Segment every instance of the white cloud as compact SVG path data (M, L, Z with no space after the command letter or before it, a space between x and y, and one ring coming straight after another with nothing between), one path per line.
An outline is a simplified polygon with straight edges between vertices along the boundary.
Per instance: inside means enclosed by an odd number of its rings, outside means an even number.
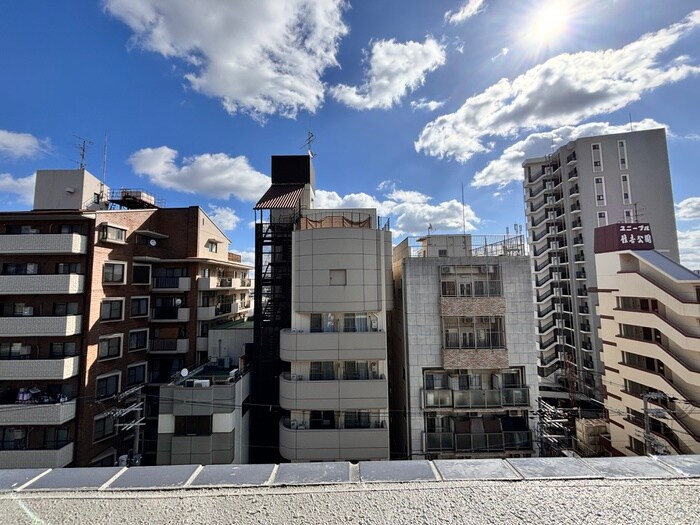
M18 158L25 157L29 158L37 156L50 146L48 139L39 139L28 133L18 133L0 129L0 157Z
M28 205L32 206L34 197L35 178L35 174L21 178L14 178L10 173L0 173L0 192L5 192L13 194L17 196L16 202L19 204Z
M678 231L678 237L681 263L688 268L692 270L700 270L700 227L685 231Z
M493 62L499 58L501 57L505 57L509 52L509 48L505 47L501 49L501 50L498 54L492 57L491 58L492 63Z
M445 103L444 101L440 101L428 100L424 98L419 99L410 101L410 105L413 110L422 110L433 111L442 107Z
M506 148L498 158L489 162L485 168L475 174L471 185L477 187L491 186L496 185L501 188L514 181L521 181L523 175L522 162L527 158L542 156L552 151L552 145L557 148L577 138L582 137L627 132L631 124L617 125L612 125L607 122L592 122L576 126L564 126L550 131L534 133ZM666 126L649 118L641 121L632 123L632 129L637 130L662 128Z
M392 184L389 192L381 200L365 193L351 194L342 197L334 191L316 190L316 204L318 208L362 207L367 208L376 208L380 216L390 218L392 231L396 237L407 235L418 235L423 234L427 231L428 225L432 224L435 231L462 231L464 224L469 232L476 229L475 225L481 222L469 205L463 205L455 199L431 205L431 197L416 191L395 189Z
M197 155L183 158L180 166L176 162L179 152L166 146L155 148L144 148L133 153L128 160L136 174L147 177L151 183L161 187L187 193L196 193L219 199L228 199L232 194L242 201L255 201L270 187L270 177L253 170L245 156L231 157L223 153Z
M677 204L676 205L676 217L680 220L693 220L700 219L700 197L692 197L684 200Z
M167 0L104 0L105 10L129 26L133 32L132 44L168 58L182 59L189 72L184 76L192 88L206 95L220 99L225 109L231 114L242 111L261 119L267 115L276 113L293 118L299 110L315 112L323 102L324 86L321 77L327 67L337 66L336 56L339 40L349 31L342 20L342 13L346 5L345 0L262 0L233 2L229 0Z
M219 206L213 204L209 204L209 209L208 214L215 224L224 231L230 231L235 229L241 218L237 216L235 210L229 207Z
M695 11L680 22L653 33L647 34L619 49L562 54L534 67L513 80L502 79L482 92L468 98L456 112L441 116L426 125L414 145L416 150L437 157L452 157L461 163L476 154L489 151L488 137L507 137L528 130L576 124L592 116L616 111L639 99L643 93L669 83L673 83L700 72L700 67L668 55L670 48L682 37L700 25L700 11Z
M455 11L447 11L444 16L444 20L452 24L458 24L463 22L482 11L484 6L485 0L465 0L459 8Z
M330 94L337 100L355 109L389 109L409 92L414 91L425 82L426 73L434 70L445 63L445 51L444 46L431 37L427 37L424 43L410 41L405 43L397 43L394 39L375 41L372 45L365 82L359 87L340 84L330 88Z

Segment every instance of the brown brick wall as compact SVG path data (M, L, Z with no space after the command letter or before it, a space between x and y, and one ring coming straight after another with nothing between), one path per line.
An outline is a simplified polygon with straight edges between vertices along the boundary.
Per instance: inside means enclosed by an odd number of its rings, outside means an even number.
M508 352L507 349L489 349L467 350L443 349L443 367L446 369L478 369L509 368Z
M504 316L506 309L506 302L504 297L441 297L441 315L446 316Z

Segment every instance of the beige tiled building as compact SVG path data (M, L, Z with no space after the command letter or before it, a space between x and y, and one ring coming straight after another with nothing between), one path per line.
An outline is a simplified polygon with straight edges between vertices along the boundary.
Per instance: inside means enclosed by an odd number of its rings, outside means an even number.
M652 231L648 224L616 224L596 230L596 261L599 303L597 310L601 320L600 336L603 347L605 402L609 425L609 444L613 453L626 455L661 454L700 454L700 276L653 249Z
M394 308L391 317L391 401L392 457L396 459L506 457L529 456L534 453L533 429L537 395L536 340L528 258L522 236L429 235L414 241L408 237L393 250Z

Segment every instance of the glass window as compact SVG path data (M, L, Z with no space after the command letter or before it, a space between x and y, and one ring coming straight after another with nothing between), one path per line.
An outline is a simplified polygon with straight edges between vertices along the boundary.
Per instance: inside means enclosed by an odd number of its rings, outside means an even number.
M345 428L370 428L370 416L369 412L363 411L345 411L344 418Z
M209 252L216 253L217 253L218 249L218 243L210 241L209 240L206 244L206 248Z
M137 365L129 366L127 370L127 386L130 386L144 383L146 374L146 363Z
M134 351L146 349L148 344L148 329L139 330L131 331L129 335L129 351Z
M114 283L123 284L125 281L125 263L116 263L108 262L104 264L103 271L103 283Z
M98 345L98 359L106 359L118 357L121 355L122 338L120 334L112 336L100 338Z
M139 317L148 316L149 302L149 297L144 297L142 298L131 298L131 317Z
M151 267L148 265L133 264L133 269L132 284L151 284L151 280L150 276L151 272Z
M126 230L121 228L106 225L102 228L101 235L101 239L108 241L125 242L126 236Z
M113 416L105 415L107 416L99 416L94 420L93 441L97 441L105 438L113 436L115 433L115 424Z
M57 316L70 315L76 315L78 312L78 302L71 302L69 303L54 303L53 315Z
M112 396L117 394L119 390L120 373L115 374L103 377L97 379L96 384L96 398L99 399L106 397Z
M100 316L101 320L122 320L123 300L121 299L118 300L106 300L102 301L101 306L101 314Z

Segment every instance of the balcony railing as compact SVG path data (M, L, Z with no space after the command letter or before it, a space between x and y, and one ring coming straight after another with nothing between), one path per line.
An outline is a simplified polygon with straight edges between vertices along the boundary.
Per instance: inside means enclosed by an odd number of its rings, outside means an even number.
M163 321L167 320L174 321L189 321L189 308L170 306L165 307L156 307L151 309L151 320L158 321Z
M76 376L79 371L80 356L75 356L56 359L13 359L0 361L0 380L63 380Z
M72 254L85 254L87 249L87 236L72 233L62 234L45 234L33 233L31 234L22 234L0 235L0 253L7 254L59 254L63 253Z
M503 389L481 390L459 390L443 389L433 390L423 389L424 408L429 409L444 408L467 409L483 409L522 406L529 406L529 388L507 388Z
M154 291L189 291L191 286L191 281L190 277L154 277L152 280L152 287Z
M187 353L189 346L189 339L185 338L154 338L149 341L149 351L153 352L176 353Z
M501 452L507 450L532 450L532 435L530 431L509 431L494 433L473 433L425 432L425 452Z

